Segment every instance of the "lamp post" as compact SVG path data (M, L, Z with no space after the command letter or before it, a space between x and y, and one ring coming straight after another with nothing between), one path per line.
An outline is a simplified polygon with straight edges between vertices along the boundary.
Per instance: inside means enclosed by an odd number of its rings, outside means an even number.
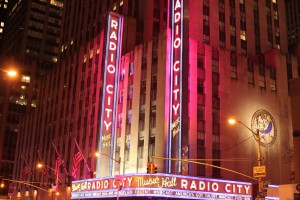
M259 169L262 165L261 164L261 144L259 132L259 129L257 128L256 132L255 132L247 126L247 125L240 121L235 119L234 117L233 117L228 120L229 124L234 125L232 124L238 123L240 124L249 130L254 135L255 139L257 142L257 161L258 167ZM263 185L263 181L261 176L259 176L258 179L258 187L259 185L258 191L259 195L258 196L260 196L260 194L262 194ZM262 197L257 197L256 199L260 199Z
M45 165L41 163L38 163L37 166L37 168L41 169L44 168L44 167L53 171L56 173L56 188L58 189L55 189L56 193L56 197L57 196L59 195L58 186L58 173L55 172L57 171L53 168L49 166Z
M121 168L121 158L120 156L119 160L116 159L106 154L100 152L96 152L95 155L97 157L101 156L105 156L109 158L119 164L119 170L118 177L117 179L115 175L115 181L119 182L118 183L117 188L117 200L119 200L119 192L121 188L120 189L121 184L120 180Z

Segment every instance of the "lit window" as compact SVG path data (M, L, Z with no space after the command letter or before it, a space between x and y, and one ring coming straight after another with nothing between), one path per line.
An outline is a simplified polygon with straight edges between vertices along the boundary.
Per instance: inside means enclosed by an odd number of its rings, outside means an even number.
M246 39L246 32L243 30L241 30L240 33L240 39L245 41Z
M26 83L30 83L30 76L24 75L22 75L21 80L21 81Z
M244 4L244 0L240 0L240 3L243 4Z
M52 59L55 63L56 62L58 61L57 57L53 57Z
M100 48L98 48L96 52L98 55L100 52Z
M0 33L4 32L3 31L2 27L1 29L0 27Z
M2 6L6 9L7 8L7 4L5 4Z
M272 0L272 1L275 5L277 2L277 0Z
M73 45L73 39L71 42L71 45Z
M5 0L5 3L8 3L8 0Z
M123 1L121 1L120 4L121 7L123 5Z
M32 100L31 107L36 107L36 101L34 100Z
M27 86L23 85L22 84L21 89L26 89L26 87Z
M2 21L0 26L3 27L4 27L4 21L3 23Z
M90 57L89 55L90 59L93 57L93 50L90 50Z
M114 6L113 9L114 12L116 10L116 6Z
M87 57L87 55L84 55L84 59L83 62L86 63Z

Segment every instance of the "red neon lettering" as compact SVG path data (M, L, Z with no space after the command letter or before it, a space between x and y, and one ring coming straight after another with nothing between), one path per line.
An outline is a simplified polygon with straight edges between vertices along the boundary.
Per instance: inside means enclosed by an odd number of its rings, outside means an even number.
M187 189L188 181L183 179L181 181L181 188Z
M176 89L172 92L176 95L173 96L175 96L175 100L177 100L178 96L179 89Z
M181 5L179 0L177 0L175 6L174 10L178 9L176 8L181 8Z
M118 23L117 21L113 20L111 22L111 28L113 28L117 29Z
M113 93L113 85L109 85L106 87L106 91L110 94L112 94ZM112 89L110 89L111 87Z
M110 57L110 61L113 62L114 60L114 54L111 54Z
M109 42L109 50L116 50L116 44L113 42Z
M174 111L174 114L177 115L177 111L179 107L179 103L178 102L176 106L174 105L172 106Z
M212 190L216 192L217 190L218 192L219 187L217 183L213 183L212 186Z
M228 187L232 186L230 185L232 184L226 184L225 187L225 191L228 193L232 192L231 191Z
M113 65L108 65L107 67L107 71L111 74L115 73L115 66Z
M179 71L179 66L176 65L179 65L179 61L176 61L173 66L173 70L175 71Z
M175 13L175 17L174 22L175 23L179 21L181 17L180 12L176 12L178 13Z
M113 31L110 36L110 39L114 39L117 40L116 32L114 31Z
M177 38L175 39L173 45L174 43L174 48L178 48L179 47L181 43L181 39L179 38Z
M107 130L109 130L109 126L110 127L112 122L106 123L108 122L104 121L106 131Z
M112 113L112 109L107 108L105 109L107 112L106 111L107 115L106 115L108 119L110 116L111 111Z

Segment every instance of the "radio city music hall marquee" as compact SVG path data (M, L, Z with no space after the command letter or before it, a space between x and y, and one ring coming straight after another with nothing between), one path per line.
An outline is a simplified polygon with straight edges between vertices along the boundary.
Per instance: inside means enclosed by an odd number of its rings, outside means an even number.
M177 175L164 174L146 175L142 174L140 175L125 175L121 176L120 183L123 187L119 192L120 197L150 196L169 197L191 199L203 198L212 199L210 198L219 199L252 199L252 187L251 183L202 178ZM119 180L117 180L113 177L106 178L81 180L72 182L72 186L71 199L97 198L100 197L115 197L117 194L117 184L119 184Z

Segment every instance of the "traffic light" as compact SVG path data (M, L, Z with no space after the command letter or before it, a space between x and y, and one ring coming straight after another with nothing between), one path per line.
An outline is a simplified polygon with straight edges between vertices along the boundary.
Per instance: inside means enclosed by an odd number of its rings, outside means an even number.
M147 173L149 174L153 174L153 167L152 163L154 162L149 162L147 165Z
M158 164L154 163L154 173L157 173L157 165Z
M148 174L152 174L157 173L157 164L153 162L149 162L147 165L147 172Z

